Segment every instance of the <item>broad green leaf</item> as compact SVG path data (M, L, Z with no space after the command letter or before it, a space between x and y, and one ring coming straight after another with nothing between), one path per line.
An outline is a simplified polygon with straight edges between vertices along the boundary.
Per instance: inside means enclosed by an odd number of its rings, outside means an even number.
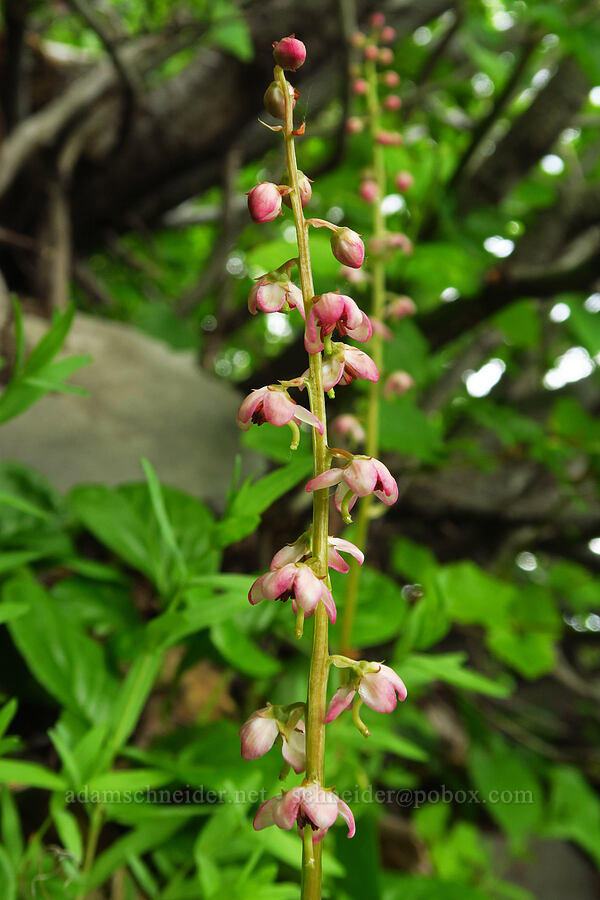
M439 460L443 448L439 426L418 407L412 392L391 401L381 403L380 428L380 446L383 451L392 452L414 457L425 462L434 462Z
M55 826L61 841L64 847L78 864L83 860L83 841L77 820L74 815L65 808L64 803L64 796L59 794L53 794L50 803L50 812Z
M142 458L141 462L147 479L152 506L162 539L175 560L180 577L184 580L186 573L186 566L167 513L161 486L155 471L147 459Z
M3 758L0 762L0 783L12 783L51 790L65 791L67 784L59 775L37 764L21 760L15 760Z
M463 652L441 654L411 654L398 664L401 670L402 676L406 684L412 687L417 687L430 684L438 680L444 681L456 687L494 697L507 697L511 691L511 686L504 676L501 680L494 680L464 666L467 659L467 654Z
M553 767L550 773L550 797L544 824L544 832L549 836L561 839L576 841L600 866L600 802L596 793L577 769L566 765Z
M281 664L275 659L260 649L239 626L232 621L226 621L212 626L210 633L212 643L219 651L225 660L237 670L251 677L269 677L276 674L281 668Z
M23 852L24 845L19 812L15 799L12 792L5 782L0 789L0 817L2 844L8 852L10 858L15 866L20 859Z
M5 900L17 900L17 881L14 867L6 848L0 845L0 896Z
M464 561L443 567L436 575L436 582L448 604L448 611L452 618L458 622L466 624L479 624L493 626L504 622L514 596L513 586L488 574L472 562Z
M363 564L360 579L358 601L353 629L353 644L358 647L367 647L393 639L400 634L407 613L407 603L402 594L401 587L398 583L383 573ZM347 576L332 571L331 576L334 596L342 609L344 604Z
M161 820L141 825L117 840L97 858L86 881L86 890L90 891L106 882L116 870L128 861L131 856L145 853L157 846L163 844L179 830L184 823L184 819L161 819Z

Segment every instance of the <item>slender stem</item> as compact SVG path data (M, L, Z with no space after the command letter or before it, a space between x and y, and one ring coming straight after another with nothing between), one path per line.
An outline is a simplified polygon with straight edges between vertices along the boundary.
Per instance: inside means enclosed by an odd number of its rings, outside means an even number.
M372 160L378 195L372 206L373 214L373 235L376 240L383 237L385 230L385 222L380 203L386 187L384 149L376 140L380 127L380 108L378 94L376 63L367 60L366 69L368 88L367 95L369 128L373 151ZM352 632L356 611L360 580L361 569L356 560L351 559L346 596L341 626L340 652L345 655L352 655ZM379 381L369 383L368 410L366 429L366 455L373 457L378 457L380 405L381 390ZM386 289L385 264L381 255L375 255L370 271L373 277L372 304L372 316L382 320ZM366 551L373 496L369 495L362 500L357 513L355 542L361 550ZM383 370L383 339L379 333L375 333L372 338L370 348L373 359L381 374Z
M78 900L82 900L86 895L86 877L91 870L95 858L99 837L102 827L102 819L103 813L102 806L97 803L92 810L88 832L84 860L82 869L83 881L83 891L78 896Z
M328 619L323 603L319 603L314 617L313 638L309 677L306 719L306 781L322 784L324 778L325 720L328 670ZM284 132L286 157L297 238L300 278L306 316L309 312L314 294L308 233L301 202L293 130L293 105L283 70L276 67L275 76L282 88L285 99L285 117ZM320 474L330 468L327 447L326 414L322 372L322 353L310 354L310 378L307 386L311 410L325 426L323 436L313 429L313 442L314 476ZM313 515L312 552L317 562L315 573L324 579L327 575L329 498L327 488L313 492ZM322 842L312 845L312 832L306 825L303 845L302 900L320 900L322 873Z

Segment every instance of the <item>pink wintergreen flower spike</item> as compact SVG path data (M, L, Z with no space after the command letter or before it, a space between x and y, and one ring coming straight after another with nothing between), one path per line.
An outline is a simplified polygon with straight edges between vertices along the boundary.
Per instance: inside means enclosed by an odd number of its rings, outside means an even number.
M335 623L337 612L331 592L323 580L317 577L311 568L307 565L295 563L289 563L279 568L268 572L258 578L251 587L248 597L251 604L255 605L265 599L274 600L280 599L284 601L291 598L294 615L301 609L306 618L313 616L320 601L322 600L331 623Z
M365 497L371 493L387 505L395 503L398 497L398 488L395 480L385 465L378 460L368 457L354 457L353 461L344 468L333 468L317 476L307 483L305 490L309 492L337 485L334 502L337 510L343 515L346 521L349 517L349 512L353 507L358 497Z
M305 827L310 826L313 832L312 837L313 844L319 842L341 814L348 827L348 838L354 837L355 825L353 814L347 804L331 791L327 791L316 783L296 787L264 802L257 811L253 824L255 831L274 825L284 830L290 830L296 823L301 836Z
M295 307L304 319L305 317L304 305L302 291L290 280L288 275L280 269L266 274L258 278L250 291L248 299L248 307L251 314L255 315L259 310L266 313L279 312L286 304L290 307Z
M268 706L254 712L250 717L241 727L239 731L242 758L246 760L254 760L263 756L271 749L280 734L282 738L282 754L285 762L289 764L297 774L304 771L306 765L305 750L305 729L304 722L299 720L289 734L284 723L279 721L274 713L276 708Z
M319 353L323 348L323 337L331 333L336 325L341 335L347 335L360 341L366 341L371 337L372 329L368 317L350 297L336 292L329 292L316 297L311 309L307 320L305 336L305 347L309 353ZM320 327L320 336L316 328Z
M257 223L264 223L274 220L281 212L282 198L281 193L277 185L269 182L262 182L255 186L248 194L248 206L251 218Z
M382 713L390 713L396 708L397 700L404 701L407 695L407 691L403 681L392 668L380 663L377 671L366 673L354 680L352 684L340 687L331 700L327 711L326 722L331 722L352 705L357 692L362 701L373 710Z
M287 392L275 386L265 386L250 393L242 403L238 411L237 420L238 426L244 430L248 430L252 424L263 425L266 421L277 427L287 425L294 421L297 425L304 422L316 429L321 434L325 433L323 425L313 413L298 404L288 396Z

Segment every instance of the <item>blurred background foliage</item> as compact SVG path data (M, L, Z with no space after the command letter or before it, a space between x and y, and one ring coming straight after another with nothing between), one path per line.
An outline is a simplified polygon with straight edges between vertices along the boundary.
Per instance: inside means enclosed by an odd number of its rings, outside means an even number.
M403 105L386 124L403 132L404 146L385 151L388 174L409 169L416 183L405 197L391 190L383 201L389 226L414 240L414 253L389 260L389 289L415 298L417 317L392 324L385 365L411 373L416 389L384 404L380 438L385 461L400 480L400 502L372 525L354 638L367 657L385 659L403 675L410 696L393 716L365 717L373 733L367 742L344 718L329 726L327 773L337 792L360 790L357 836L348 843L341 828L327 836L325 895L341 900L597 897L600 860L599 674L600 450L598 375L600 360L600 27L596 3L573 0L410 0L386 5ZM236 791L278 791L278 762L272 755L250 764L240 760L237 728L256 707L304 697L309 643L295 644L287 608L247 606L244 595L275 549L302 532L308 511L301 485L312 465L305 438L294 455L278 430L252 429L241 444L264 459L261 474L223 484L221 506L163 484L146 460L138 484L76 485L65 493L3 451L0 426L0 688L4 705L0 712L0 898L296 898L301 848L295 834L251 829L256 802L66 803L66 792L192 788L231 800ZM273 40L293 31L307 43L309 60L297 79L307 131L299 146L300 166L315 181L310 211L368 234L371 212L356 190L371 154L365 135L348 136L350 35L376 8L371 2L148 0L4 0L0 52L0 309L3 319L0 424L17 417L50 391L74 392L84 355L60 354L74 314L126 323L176 352L192 350L199 368L237 392L298 374L305 366L300 329L291 316L248 317L246 303L251 279L295 254L290 217L259 227L248 222L243 194L258 180L283 178L281 148L258 123ZM368 292L343 283L322 231L310 238L317 290L345 288L368 307ZM40 315L54 320L45 339L26 350L23 322ZM365 410L360 387L337 392L336 411ZM338 608L343 607L343 578L333 581ZM387 790L383 803L368 791Z

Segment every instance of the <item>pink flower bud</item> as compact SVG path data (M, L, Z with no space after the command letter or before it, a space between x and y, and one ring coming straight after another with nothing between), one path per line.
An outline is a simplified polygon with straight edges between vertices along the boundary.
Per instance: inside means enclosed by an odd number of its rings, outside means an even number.
M399 249L406 255L412 255L414 249L412 241L403 233L392 233L387 236L388 246L393 249Z
M361 78L357 78L353 83L352 88L354 95L365 95L368 89L368 85L365 79Z
M374 45L366 45L364 52L365 58L372 61L377 60L379 53L378 48Z
M363 241L357 233L346 227L339 227L332 233L331 240L331 246L333 254L339 262L352 268L360 268L363 262L365 250Z
M350 117L347 121L346 125L346 129L347 133L352 134L356 134L361 133L364 129L364 124L361 118L355 117Z
M273 44L274 49L273 54L275 63L285 69L295 71L302 66L306 58L306 48L303 42L295 38L294 33Z
M278 312L283 309L286 304L290 307L295 307L304 319L305 314L302 291L289 279L289 270L292 266L288 263L283 265L280 269L267 273L256 280L249 294L248 301L248 307L251 314L256 315L259 310L266 313Z
M285 99L283 91L279 83L273 80L266 91L264 97L264 105L267 111L275 118L283 120L285 117ZM292 108L296 103L296 93L290 85L290 94L292 98Z
M407 296L395 296L387 305L385 311L385 315L394 320L398 320L416 313L416 306L413 300Z
M383 65L389 65L393 63L394 57L393 51L389 47L379 49L378 58L379 62Z
M376 140L380 145L389 146L400 146L402 143L402 136L397 132L392 132L382 131L377 134Z
M401 98L397 95L391 94L385 98L384 105L386 109L391 111L395 111L399 110L402 106L402 102Z
M411 173L407 171L401 171L396 174L395 180L395 184L398 189L403 192L411 189L414 183L414 179Z
M385 24L385 15L381 12L374 12L371 17L371 25L375 28L382 28Z
M335 418L331 423L331 430L333 433L349 439L355 444L363 443L366 439L366 434L364 429L356 417L349 414L344 414Z
M311 180L302 172L298 169L299 190L302 207L305 208L310 201L312 196ZM291 194L287 194L283 196L283 202L287 207L292 208Z
M393 87L397 86L400 82L400 78L398 74L394 71L391 70L384 73L384 83L389 87Z
M281 212L282 199L281 193L277 185L267 182L263 182L255 186L248 194L248 206L251 217L255 223L264 223L274 220Z
M379 189L377 183L373 180L366 180L361 183L359 191L361 198L368 203L373 203L378 199L379 193Z
M259 808L254 819L253 826L256 831L274 825L284 830L290 830L296 823L299 834L303 836L305 828L309 826L313 844L319 842L341 814L348 827L348 838L354 837L355 831L355 824L353 815L349 807L333 791L325 790L317 783L308 783L294 788L264 802Z
M396 37L396 32L394 28L390 26L386 26L388 27L384 27L381 33L381 40L386 43L390 43L394 41Z
M390 375L386 381L383 392L386 399L394 395L401 396L414 387L414 380L409 373L402 371L396 371Z
M360 47L364 45L366 41L366 37L363 32L357 31L352 35L351 40L351 44L356 47Z

